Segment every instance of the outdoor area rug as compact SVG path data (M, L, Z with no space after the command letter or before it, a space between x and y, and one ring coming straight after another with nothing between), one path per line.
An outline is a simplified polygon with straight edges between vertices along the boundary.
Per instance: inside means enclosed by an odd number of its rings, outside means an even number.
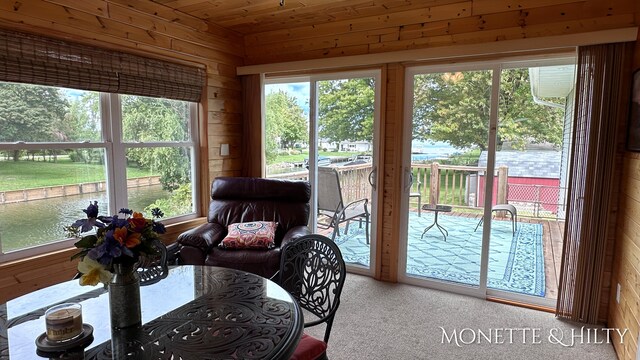
M414 212L410 212L407 269L408 275L430 278L478 286L479 282L482 225L474 232L478 219L458 216L439 214L438 223L448 230L447 241L435 226L421 237L423 230L433 223L434 213L423 212L421 218ZM545 284L544 261L542 245L542 225L517 222L517 232L513 235L510 220L494 220L492 222L491 242L489 253L488 288L545 297ZM345 235L343 228L335 240L341 249L345 262L369 266L369 246L365 244L364 231L355 223L350 226L349 232Z

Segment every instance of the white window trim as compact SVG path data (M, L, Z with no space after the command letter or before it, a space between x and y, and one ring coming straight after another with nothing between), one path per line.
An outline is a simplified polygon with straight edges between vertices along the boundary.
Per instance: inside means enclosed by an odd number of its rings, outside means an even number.
M12 143L0 142L0 151L15 150L72 149L104 149L106 158L105 165L107 176L106 180L109 198L109 208L104 213L109 214L115 214L119 209L128 207L128 200L125 192L113 191L113 189L127 189L126 168L126 148L184 147L191 148L191 170L193 205L191 213L178 216L162 221L165 225L173 224L197 218L200 205L199 187L197 183L200 177L198 143L199 145L198 121L199 117L198 104L193 102L189 103L190 116L189 121L189 140L185 141L131 142L124 142L121 138L122 115L120 98L119 94L100 93L101 135L104 141L58 142L32 142L20 141ZM54 239L47 243L4 253L2 249L2 234L0 234L0 264L39 255L70 248L78 240L74 239Z

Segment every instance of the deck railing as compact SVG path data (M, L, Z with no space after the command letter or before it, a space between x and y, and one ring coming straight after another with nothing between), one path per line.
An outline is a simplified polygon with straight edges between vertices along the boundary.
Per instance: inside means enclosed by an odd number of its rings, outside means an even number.
M368 177L372 169L372 165L370 163L366 164L335 167L339 175L343 199L347 203L364 198L371 198L371 187L368 181ZM271 178L297 180L308 180L309 173L308 170L301 171L290 173L269 175L268 177Z
M412 163L412 171L413 181L411 187L411 192L421 194L421 204L446 204L461 208L473 209L478 210L482 208L482 197L478 195L485 192L483 180L487 167L450 165L445 165L434 162L432 163ZM524 184L508 184L508 167L500 166L496 170L495 204L511 203L517 207L520 215L535 217L555 218L565 208L559 199L563 188L551 186ZM360 165L335 167L339 174L344 200L348 202L363 198L371 198L371 187L368 181L368 177L372 169L371 163ZM269 178L300 180L308 180L308 169L291 173L268 175ZM415 196L410 198L410 208L417 209L418 200Z

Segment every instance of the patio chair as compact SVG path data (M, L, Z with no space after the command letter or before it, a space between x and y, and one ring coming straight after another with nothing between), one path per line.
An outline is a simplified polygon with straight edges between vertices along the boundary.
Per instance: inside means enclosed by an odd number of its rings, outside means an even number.
M154 246L158 252L158 255L150 258L140 258L137 266L137 270L140 281L140 285L143 286L156 283L168 276L167 248L161 241L156 239L153 243Z
M299 305L305 312L304 328L325 324L324 338L321 340L304 333L291 359L327 359L326 350L334 318L340 303L341 292L345 282L346 268L342 255L337 245L327 237L317 234L303 236L290 242L283 248L280 266L276 282L296 299Z
M421 201L421 190L422 184L418 179L417 186L417 191L413 192L414 191L410 192L409 197L412 198L417 198L417 202L418 216L421 217L421 208L422 210ZM413 185L413 173L410 173L411 184L412 183Z
M497 204L492 207L492 213L498 211L503 211L507 212L511 215L512 229L513 234L515 235L515 231L517 230L517 210L514 205L508 204ZM480 219L473 232L477 231L478 227L483 223L483 217L480 217Z
M368 199L366 198L353 201L345 205L342 194L342 190L338 173L335 168L327 167L318 167L318 211L320 215L323 215L331 219L327 222L323 223L319 221L318 226L324 229L333 228L331 239L335 241L336 234L339 236L339 225L346 222L345 231L347 234L350 221L354 220L358 220L361 228L363 219L365 223L365 232L366 244L369 244L369 222L370 214L368 210Z

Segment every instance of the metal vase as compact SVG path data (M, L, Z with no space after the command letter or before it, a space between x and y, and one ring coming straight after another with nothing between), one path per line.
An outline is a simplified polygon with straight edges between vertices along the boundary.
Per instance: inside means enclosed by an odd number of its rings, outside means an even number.
M141 324L140 284L136 269L133 264L113 264L114 274L109 285L109 304L110 310L111 326L115 328L125 328Z

